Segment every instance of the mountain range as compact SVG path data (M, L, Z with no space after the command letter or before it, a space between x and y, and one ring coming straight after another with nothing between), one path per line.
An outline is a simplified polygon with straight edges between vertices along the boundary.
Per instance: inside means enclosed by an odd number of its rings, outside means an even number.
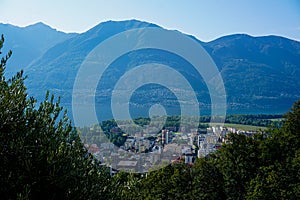
M224 82L227 98L227 113L286 113L293 103L300 98L300 42L278 36L267 36L255 37L244 34L235 34L222 37L209 42L203 42L192 36L187 36L198 41L212 58L216 64ZM39 23L25 27L19 27L8 24L0 24L0 31L5 37L4 52L11 48L13 55L8 64L6 74L12 74L23 68L28 77L26 81L29 94L40 100L44 98L46 90L62 97L62 105L68 109L71 115L72 90L76 75L81 64L89 53L101 42L121 32L135 28L150 27L163 28L155 24L133 20L111 21L104 22L81 34L60 32L42 23ZM97 105L101 107L110 107L110 96L114 85L127 70L135 66L152 61L158 62L173 67L188 78L195 89L202 106L203 113L209 113L210 100L207 88L202 78L194 76L194 71L190 70L186 61L173 54L156 50L147 49L137 52L131 52L117 59L106 72L106 80L102 86L98 85L96 96ZM134 116L141 115L147 115L149 107L158 102L162 102L172 114L179 114L176 98L169 90L158 85L147 85L134 93L131 104ZM113 117L110 115L102 114L101 119ZM102 110L103 114L111 110Z
M44 54L47 50L53 46L70 38L78 34L74 33L68 34L58 31L54 29L49 26L40 22L35 24L24 27L20 27L9 24L0 24L0 34L3 34L5 37L5 44L3 50L4 51L12 50L14 58L9 60L8 65L12 67L7 68L7 73L16 72L30 65L30 63Z

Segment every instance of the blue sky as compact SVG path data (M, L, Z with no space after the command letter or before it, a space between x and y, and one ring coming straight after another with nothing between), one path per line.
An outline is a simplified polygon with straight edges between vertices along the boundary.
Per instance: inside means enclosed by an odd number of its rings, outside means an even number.
M246 33L254 36L267 35L278 35L283 36L300 41L300 1L296 0L208 0L134 0L41 0L0 0L0 23L8 23L20 26L24 26L38 22L43 22L59 30L67 32L83 32L104 21L111 20L137 19L154 23L169 29L176 29L185 33L191 34L203 41L209 41L225 35L236 33Z

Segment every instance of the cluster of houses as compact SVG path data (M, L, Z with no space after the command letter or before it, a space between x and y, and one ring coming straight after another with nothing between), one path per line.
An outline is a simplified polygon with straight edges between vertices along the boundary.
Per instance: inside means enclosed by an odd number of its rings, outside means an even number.
M128 136L125 142L122 146L118 147L108 141L97 144L85 144L86 148L99 160L104 164L110 166L112 175L113 174L120 170L127 171L141 172L142 173L153 170L171 163L178 162L183 162L189 164L193 164L197 158L205 157L210 153L215 151L221 147L222 143L226 143L226 136L230 133L236 133L250 135L256 133L252 131L244 131L233 128L217 126L207 128L189 129L183 127L179 130L175 127L168 127L162 130L158 133L141 132ZM145 127L148 131L152 127Z

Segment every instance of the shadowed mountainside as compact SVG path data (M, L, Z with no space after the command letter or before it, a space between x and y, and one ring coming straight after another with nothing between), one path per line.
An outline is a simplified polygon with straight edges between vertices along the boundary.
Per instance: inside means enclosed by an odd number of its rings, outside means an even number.
M203 46L213 59L221 73L224 82L227 95L228 113L279 113L284 112L291 106L293 102L300 98L300 48L300 42L277 36L254 37L243 34L236 34L222 37L210 42L202 42L191 36ZM39 99L43 98L47 89L56 94L62 96L62 104L70 109L73 83L80 65L91 50L104 40L116 34L133 28L150 27L160 27L154 24L133 20L116 22L112 21L101 23L83 34L65 34L54 30L40 23L23 28L13 27L9 25L1 25L0 27L7 27L11 32L0 30L8 36L6 47L12 49L15 53L13 66L22 64L26 66L25 71L28 76L27 84L30 94L35 96ZM150 61L164 64L176 69L185 76L196 90L199 100L204 108L209 108L210 101L207 88L201 77L195 77L194 72L186 61L171 53L151 50L146 50L138 52L131 52L118 58L106 73L104 86L98 87L96 102L110 104L107 91L111 91L119 78L130 68ZM156 102L165 102L168 95L166 106L174 106L175 97L165 88L153 85L141 89L135 93L132 99L137 108L143 107L148 108ZM16 36L18 32L27 31L32 28L40 35L48 36L47 42L44 37L30 36ZM16 48L18 41L22 44L25 48ZM28 53L28 48L33 49L32 55ZM25 52L24 56L20 56L20 52ZM156 97L155 101L148 100ZM44 31L49 33L42 33L38 31Z

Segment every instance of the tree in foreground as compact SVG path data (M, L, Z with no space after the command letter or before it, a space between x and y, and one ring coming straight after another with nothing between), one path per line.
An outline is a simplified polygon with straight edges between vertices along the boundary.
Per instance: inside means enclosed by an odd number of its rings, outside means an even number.
M10 79L6 80L5 74L6 63L12 53L11 50L6 56L1 59L0 72L0 181L0 196L4 199L105 199L105 195L107 174L86 150L81 142L79 137L66 115L66 112L62 113L62 108L59 104L59 98L56 102L53 96L50 97L48 92L44 101L37 107L35 98L28 98L24 82L25 78L22 71L18 73ZM0 39L0 50L1 50L4 40L3 35Z
M249 188L247 192L247 199L300 199L300 101L297 101L285 116L283 127L273 130L271 136L262 141L260 145L261 147L261 153L260 158L262 163L259 167L255 177L250 181Z

